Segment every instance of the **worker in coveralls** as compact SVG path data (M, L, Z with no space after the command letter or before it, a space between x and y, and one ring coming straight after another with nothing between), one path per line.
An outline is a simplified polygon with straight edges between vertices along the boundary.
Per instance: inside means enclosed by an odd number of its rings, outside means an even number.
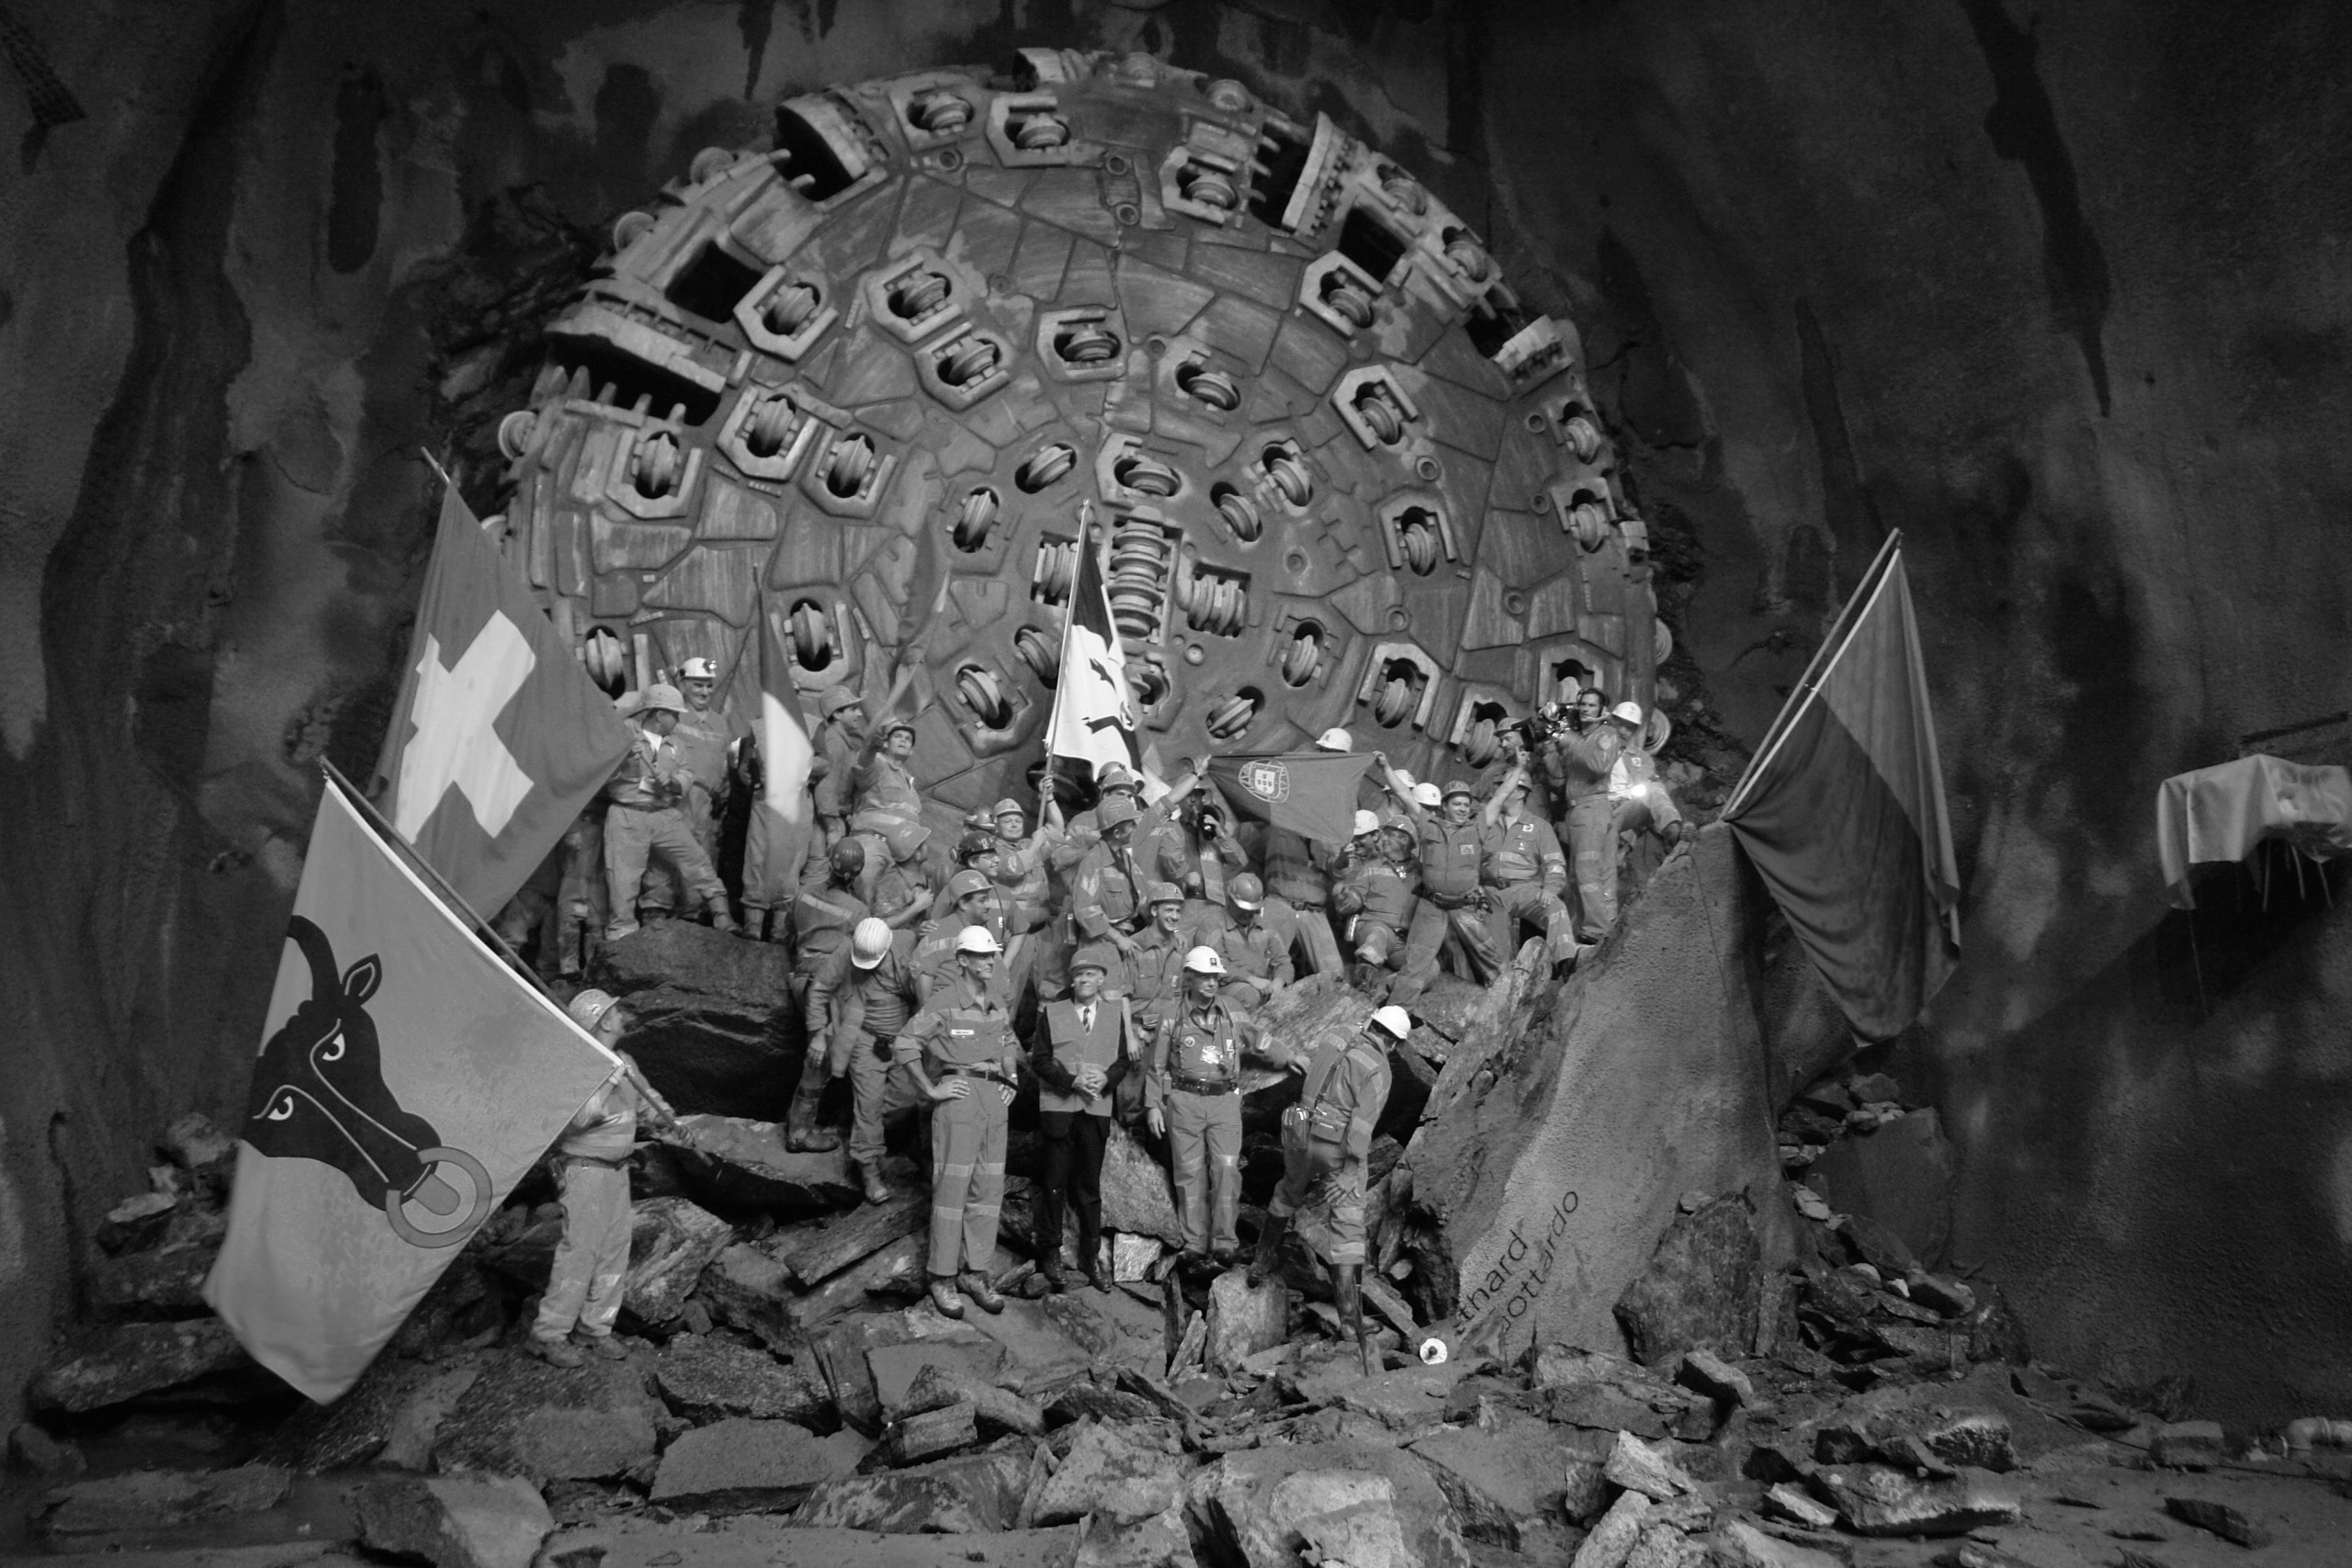
M1295 1224L1299 1239L1329 1274L1343 1319L1361 1328L1360 1280L1366 1256L1367 1161L1371 1141L1390 1089L1389 1052L1409 1033L1412 1022L1402 1007L1382 1006L1353 1040L1335 1033L1322 1039L1307 1066L1300 1100L1283 1118L1283 1178L1273 1195L1250 1269L1252 1282L1262 1281L1275 1268L1283 1235Z
M1521 921L1541 925L1546 936L1546 959L1555 962L1572 953L1576 945L1570 918L1561 897L1567 882L1565 856L1552 827L1527 808L1532 784L1523 757L1505 774L1486 810L1484 878L1490 914L1486 942L1471 950L1479 965L1478 981L1490 982L1517 947Z
M932 1146L933 1194L928 1263L930 1299L942 1314L959 1319L965 1311L960 1291L989 1314L1001 1313L1004 1303L985 1274L994 1249L1004 1183L1008 1111L1018 1082L1020 1053L1006 1010L996 999L990 981L1001 944L983 927L967 927L957 936L960 976L947 989L933 997L899 1036L895 1059L920 1092L933 1102Z
M1611 775L1627 743L1624 727L1599 720L1580 733L1560 740L1555 752L1563 797L1566 803L1567 851L1576 888L1575 933L1579 944L1597 944L1611 931L1617 920L1618 840L1616 804L1609 795Z
M892 1196L882 1173L885 1156L885 1115L890 1108L890 1069L899 1035L926 1000L927 989L913 963L914 936L895 931L878 918L868 917L859 921L848 944L835 953L809 989L806 1013L809 1061L823 1059L831 1077L849 1077L853 1089L853 1121L848 1156L862 1173L865 1200L878 1205Z
M1035 1252L1042 1279L1054 1292L1065 1289L1061 1262L1065 1233L1065 1202L1078 1220L1078 1254L1080 1269L1094 1290L1107 1292L1111 1285L1101 1263L1101 1171L1113 1107L1109 1077L1123 1056L1139 1054L1127 1033L1125 1008L1103 990L1106 978L1120 961L1108 944L1087 944L1074 953L1069 964L1071 996L1043 1008L1032 1067L1039 1081L1039 1123L1044 1144L1043 1179L1039 1193Z
M1420 900L1407 935L1404 971L1390 989L1389 999L1401 1005L1416 998L1434 974L1442 948L1450 937L1458 948L1474 955L1466 961L1475 971L1486 938L1485 922L1487 900L1480 882L1485 857L1484 823L1477 819L1474 795L1468 784L1456 779L1442 786L1440 809L1431 813L1416 795L1406 808L1416 821L1421 877Z
M583 1348L609 1360L625 1359L627 1351L613 1340L614 1323L623 1300L631 1242L632 1210L627 1165L635 1143L640 1113L667 1129L680 1130L673 1111L643 1078L629 1057L621 1055L620 1065L566 1126L557 1142L553 1170L560 1190L563 1227L526 1348L530 1354L560 1368L584 1365ZM594 988L581 991L566 1009L572 1020L610 1050L627 1028L627 1017L609 993Z
M1435 953L1416 959L1403 938L1418 918L1420 876L1412 858L1414 829L1408 818L1393 813L1383 821L1368 857L1351 859L1333 892L1333 908L1348 919L1346 931L1356 963L1351 978L1357 988L1378 998L1388 987L1383 970L1404 970L1394 984L1417 997L1435 974Z
M1242 1139L1241 1076L1245 1050L1282 1066L1288 1058L1261 1026L1242 1023L1218 998L1226 966L1213 947L1194 946L1183 961L1183 1001L1158 1028L1148 1055L1145 1080L1147 1120L1152 1133L1168 1140L1180 1215L1184 1259L1193 1266L1229 1267L1239 1255L1236 1224L1239 1190L1238 1163Z
M637 903L650 856L658 852L678 871L691 897L708 908L714 929L734 931L724 887L688 822L682 805L695 782L671 736L685 708L675 688L658 682L648 689L630 720L636 731L630 748L604 790L609 803L603 850L611 901L605 937L614 942L638 930Z

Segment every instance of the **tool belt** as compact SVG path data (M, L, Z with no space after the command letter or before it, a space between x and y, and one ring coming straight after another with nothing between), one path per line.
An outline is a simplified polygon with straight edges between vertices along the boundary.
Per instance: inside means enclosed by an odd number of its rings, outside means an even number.
M665 799L661 801L641 803L616 799L611 804L618 808L643 813L648 813L680 809L682 802L676 799Z
M1468 906L1476 900L1476 894L1454 895L1445 895L1424 890L1420 896L1440 909L1449 911Z
M1212 1079L1193 1077L1186 1074L1171 1072L1169 1076L1170 1084L1175 1089L1196 1095L1216 1096L1238 1092L1239 1088L1239 1077L1226 1079Z
M893 1055L897 1032L886 1035L869 1034L875 1054L885 1060L890 1059Z

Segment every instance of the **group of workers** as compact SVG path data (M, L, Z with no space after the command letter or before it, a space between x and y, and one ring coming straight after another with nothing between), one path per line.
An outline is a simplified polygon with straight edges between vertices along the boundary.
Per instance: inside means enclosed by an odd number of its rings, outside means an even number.
M1552 961L1571 962L1615 923L1621 844L1635 831L1676 840L1682 823L1639 741L1642 711L1588 689L1514 732L1486 784L1418 783L1374 752L1345 844L1237 822L1192 763L1170 784L1114 763L1095 771L1088 808L1067 816L1049 789L1038 822L1012 798L967 817L953 847L937 842L911 763L918 733L910 717L871 721L857 700L836 688L820 700L810 778L812 830L788 843L769 811L750 811L740 888L742 935L792 945L792 985L809 1045L784 1131L797 1152L840 1146L819 1115L830 1082L849 1082L848 1152L869 1201L887 1201L886 1123L899 1108L927 1107L932 1197L928 1265L931 1301L945 1315L1003 1308L985 1271L998 1235L1010 1110L1024 1079L1035 1083L1042 1146L1035 1258L1046 1286L1066 1289L1065 1231L1074 1217L1077 1272L1107 1290L1099 1180L1114 1117L1166 1144L1188 1265L1206 1271L1236 1266L1244 1063L1303 1074L1301 1095L1282 1123L1285 1168L1250 1268L1313 1269L1358 1319L1369 1145L1389 1088L1388 1053L1413 1028L1408 1008L1447 962L1474 981L1493 979L1533 927ZM579 975L585 946L626 937L644 920L706 910L714 928L739 930L717 863L727 794L757 796L757 739L715 708L716 670L692 659L667 682L623 696L633 743L601 797L500 923L519 946L534 935L558 974ZM1306 969L1344 972L1376 1005L1363 1029L1293 1052L1263 1019ZM585 1343L614 1287L594 1269L571 1303ZM612 998L586 990L600 1033L619 1029ZM1351 754L1351 737L1333 728L1317 749ZM545 1313L535 1347L562 1339ZM633 1073L635 1104L659 1103ZM613 1142L609 1124L571 1139Z

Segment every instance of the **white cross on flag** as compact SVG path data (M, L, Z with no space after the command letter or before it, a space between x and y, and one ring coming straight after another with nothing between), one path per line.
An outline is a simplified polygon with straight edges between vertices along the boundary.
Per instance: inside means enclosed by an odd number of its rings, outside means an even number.
M378 773L386 784L379 806L396 828L483 919L491 919L526 881L594 792L609 778L631 742L628 730L453 487L447 493L408 664Z

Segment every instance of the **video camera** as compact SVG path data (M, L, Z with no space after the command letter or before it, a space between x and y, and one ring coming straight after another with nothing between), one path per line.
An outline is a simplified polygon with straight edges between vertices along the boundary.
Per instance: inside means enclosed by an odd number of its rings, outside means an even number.
M1513 721L1505 728L1506 732L1519 735L1525 750L1531 754L1540 751L1544 747L1556 740L1577 733L1572 709L1566 705L1553 701L1544 705L1530 715Z

